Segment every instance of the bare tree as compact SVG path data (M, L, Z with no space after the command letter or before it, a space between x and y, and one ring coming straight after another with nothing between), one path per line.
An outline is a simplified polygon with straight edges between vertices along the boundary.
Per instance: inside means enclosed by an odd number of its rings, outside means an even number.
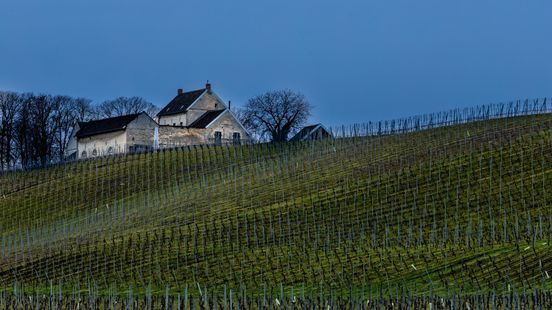
M33 155L32 154L32 135L31 130L32 126L31 117L31 109L32 101L31 99L33 95L29 93L19 94L21 104L18 113L15 124L15 139L16 143L17 155L22 166L25 167L31 165Z
M57 160L63 160L72 133L77 122L87 120L91 117L92 109L90 104L90 100L83 98L74 98L66 96L56 96L52 98L55 109L51 126L53 126L54 132L54 143L55 155Z
M259 137L269 137L272 142L280 142L287 141L289 133L301 127L308 119L310 115L312 107L303 94L285 89L287 90L270 91L256 97L249 99L245 107L238 115L244 126Z
M30 107L31 115L31 138L33 142L33 163L43 166L52 158L52 153L54 142L55 133L58 129L57 124L54 119L59 108L59 103L54 97L47 95L39 95L30 97L32 102Z
M15 126L16 120L20 106L20 98L18 94L13 92L0 92L0 170L10 168L15 162L14 146L15 140Z
M112 100L108 100L103 102L96 107L96 113L98 118L102 118L120 116L130 114L139 113L144 111L153 117L158 112L158 108L150 102L140 97L119 97Z
M15 143L19 158L19 161L22 167L42 166L56 159L53 155L55 148L54 143L59 124L56 120L61 102L69 99L60 97L55 97L48 95L35 95L31 93L19 95L21 104L18 113L15 124Z
M92 116L92 108L88 99L63 96L37 95L30 93L0 92L0 170L12 168L18 166L25 168L63 160L72 133L77 122L89 120Z
M72 108L74 109L74 113L73 114L76 121L88 121L92 119L94 115L94 109L92 105L91 104L91 100L86 98L79 97L72 100Z

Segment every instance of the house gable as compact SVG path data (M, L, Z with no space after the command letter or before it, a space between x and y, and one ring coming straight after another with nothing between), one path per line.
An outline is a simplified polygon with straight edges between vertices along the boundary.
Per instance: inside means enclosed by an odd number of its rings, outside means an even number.
M231 140L234 133L239 133L242 140L250 140L250 136L247 130L243 126L236 118L231 112L231 111L227 109L222 113L215 118L208 124L206 124L205 128L210 130L213 133L217 131L221 132L223 139Z
M145 112L139 116L127 126L126 132L127 138L127 144L130 146L134 146L138 145L145 148L154 146L155 130L158 126L156 122L150 117Z
M188 111L191 110L201 110L205 111L212 110L225 110L226 106L222 99L212 91L207 91L192 104L188 107Z
M180 93L180 89L176 97L175 97L156 115L159 117L167 116L177 114L185 113L189 107L193 104L207 91L204 87L203 89L193 90L194 91Z
M80 129L80 122L76 122L71 132L64 156L67 158L77 158L77 139L76 134Z
M189 107L186 113L186 119L185 126L190 126L203 115L209 111L218 111L226 109L226 106L219 97L214 94L214 92L206 92L193 104Z
M212 91L210 84L207 84L205 88L189 92L181 93L179 92L175 98L158 113L159 123L161 125L181 127L185 127L189 126L207 111L220 110L226 109L226 105L222 99Z
M220 121L224 120L228 123L233 123L234 125L232 126L236 126L239 127L244 134L243 137L247 139L248 139L252 138L248 131L241 123L232 112L231 110L227 109L225 114L220 116L209 124L208 127L214 126L216 124Z

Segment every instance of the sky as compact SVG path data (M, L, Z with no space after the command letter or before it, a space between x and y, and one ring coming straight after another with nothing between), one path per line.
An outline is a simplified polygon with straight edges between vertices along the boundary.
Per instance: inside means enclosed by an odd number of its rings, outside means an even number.
M552 0L521 1L517 0L339 0L135 0L1 0L0 5L0 90L57 94L89 98L96 102L120 96L140 96L162 107L176 95L177 87L186 90L200 89L209 79L215 92L235 106L243 105L249 98L267 91L287 88L303 93L314 107L310 123L321 122L330 126L396 118L450 109L529 98L552 97Z

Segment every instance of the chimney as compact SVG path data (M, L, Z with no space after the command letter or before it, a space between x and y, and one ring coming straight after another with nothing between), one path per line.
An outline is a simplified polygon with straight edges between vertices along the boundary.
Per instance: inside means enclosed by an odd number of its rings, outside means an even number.
M178 88L180 89L177 89L177 95L181 95L183 93L183 89L182 88Z
M228 104L228 109L231 110L231 102L229 99Z
M210 84L208 80L205 86L206 90L207 88L208 93L211 93L212 90L211 83Z

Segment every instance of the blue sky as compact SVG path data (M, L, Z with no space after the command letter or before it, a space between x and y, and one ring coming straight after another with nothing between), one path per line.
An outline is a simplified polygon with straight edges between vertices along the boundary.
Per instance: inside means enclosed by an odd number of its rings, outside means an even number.
M375 1L247 0L201 1L175 0L3 0L0 4L0 90L41 92L86 97L98 101L118 96L141 96L160 106L171 100L179 87L188 90L200 88L209 79L218 95L238 105L266 90L288 88L303 92L315 107L312 121L333 125L394 118L452 108L519 99L552 96L552 2L547 0L523 1L497 0L429 1L395 0Z

